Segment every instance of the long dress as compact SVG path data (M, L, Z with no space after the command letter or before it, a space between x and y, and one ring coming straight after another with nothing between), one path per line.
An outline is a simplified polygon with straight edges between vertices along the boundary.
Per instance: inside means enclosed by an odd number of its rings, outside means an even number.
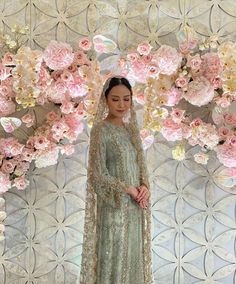
M149 234L145 224L145 210L140 207L126 192L127 187L131 185L136 186L140 186L140 170L137 161L137 149L132 145L128 124L121 126L115 125L107 121L102 121L91 130L90 139L90 172L88 178L92 187L90 193L94 192L92 199L86 214L95 215L85 222L85 228L80 283L85 284L95 283L98 284L147 284L152 283L150 251L150 235L145 238L145 234ZM90 208L93 206L97 208Z

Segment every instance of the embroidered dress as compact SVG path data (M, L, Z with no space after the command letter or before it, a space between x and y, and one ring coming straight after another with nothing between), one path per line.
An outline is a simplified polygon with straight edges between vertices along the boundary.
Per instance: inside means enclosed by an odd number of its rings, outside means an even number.
M150 200L147 210L142 209L127 193L126 190L130 185L137 186L141 184L148 184L145 161L138 162L139 151L143 151L135 143L131 127L127 122L124 126L115 125L107 121L101 121L92 128L90 135L89 158L90 169L88 173L88 181L86 201L84 236L80 280L79 284L149 284L153 283L151 261L151 223Z

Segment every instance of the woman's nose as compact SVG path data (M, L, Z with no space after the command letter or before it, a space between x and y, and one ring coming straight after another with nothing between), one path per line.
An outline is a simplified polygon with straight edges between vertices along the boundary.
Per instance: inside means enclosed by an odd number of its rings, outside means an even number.
M119 107L123 107L124 105L124 104L123 100L120 100L119 103Z

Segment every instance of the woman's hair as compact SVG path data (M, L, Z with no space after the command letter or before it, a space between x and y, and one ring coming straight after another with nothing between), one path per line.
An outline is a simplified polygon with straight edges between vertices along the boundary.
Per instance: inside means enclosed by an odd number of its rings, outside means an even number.
M122 85L126 86L129 90L131 94L132 97L132 88L129 82L126 78L122 77L114 77L110 79L109 85L105 92L105 95L106 99L109 93L112 88L118 85Z

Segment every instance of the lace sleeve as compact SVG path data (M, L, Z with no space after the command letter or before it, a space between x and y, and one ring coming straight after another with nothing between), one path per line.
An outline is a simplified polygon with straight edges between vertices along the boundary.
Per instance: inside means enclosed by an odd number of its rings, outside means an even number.
M144 151L142 147L141 152L142 150L142 157L143 161L141 165L140 178L140 184L144 184L150 191L149 176L148 170L147 168L147 164Z
M89 157L88 176L88 181L91 185L96 193L98 195L107 203L116 208L120 208L120 203L121 195L127 194L127 189L129 185L126 184L115 177L111 176L108 171L106 165L106 149L105 134L101 132L103 131L99 124L93 126L90 133Z

